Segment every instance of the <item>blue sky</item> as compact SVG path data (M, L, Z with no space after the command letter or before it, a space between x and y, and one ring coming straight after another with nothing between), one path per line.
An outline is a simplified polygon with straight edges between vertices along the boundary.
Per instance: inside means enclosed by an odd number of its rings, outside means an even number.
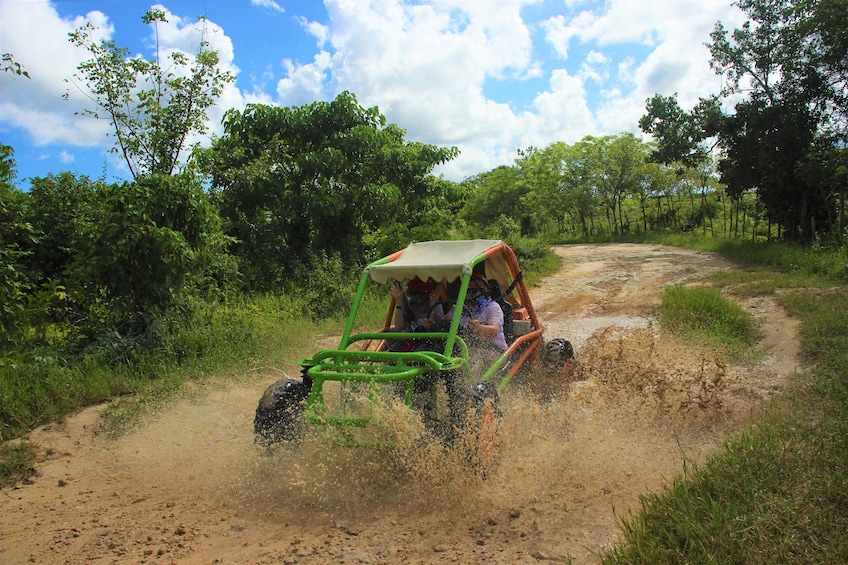
M30 72L31 80L4 73L0 77L0 142L14 147L20 187L28 186L27 178L68 171L113 181L127 178L127 168L109 151L108 123L76 114L89 106L82 90L67 82L87 55L68 43L67 34L90 20L104 36L146 58L153 58L152 30L140 21L144 11L156 4L167 12L168 22L160 27L160 47L194 53L201 38L198 17L205 16L207 39L219 52L222 66L238 77L209 112L210 132L221 133L220 120L225 110L256 102L286 106L332 99L344 89L354 93L363 107L377 106L389 121L406 130L408 140L459 147L461 156L435 171L454 181L515 161L516 149L562 141L573 143L584 137L631 132L641 136L637 123L647 99L656 93L677 94L684 109L720 89L721 81L710 69L706 42L716 20L733 30L744 20L729 0L417 0L179 0L152 4L127 0L0 0L0 53L10 53Z

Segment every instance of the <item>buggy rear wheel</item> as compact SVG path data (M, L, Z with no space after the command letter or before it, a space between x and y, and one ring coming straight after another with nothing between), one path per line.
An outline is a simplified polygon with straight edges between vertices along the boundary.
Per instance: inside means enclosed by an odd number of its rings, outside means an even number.
M311 386L303 382L292 379L285 379L274 383L266 389L257 407L254 422L255 441L267 447L282 442L291 442L296 441L300 438L302 430L302 420L306 399L310 391Z
M562 367L568 363L574 358L574 350L572 344L566 339L556 338L544 344L543 357L543 361L546 366L552 368L558 368Z

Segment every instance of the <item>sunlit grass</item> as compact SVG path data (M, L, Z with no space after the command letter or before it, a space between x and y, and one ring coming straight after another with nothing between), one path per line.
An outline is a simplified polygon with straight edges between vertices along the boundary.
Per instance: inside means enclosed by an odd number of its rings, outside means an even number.
M848 562L848 382L848 295L843 292L803 292L787 294L781 301L802 320L802 351L814 368L810 387L802 387L771 404L756 426L729 440L723 449L699 467L689 464L684 475L673 480L666 491L641 496L641 510L633 516L620 518L624 540L601 556L603 564L748 563L824 564Z
M716 289L704 287L687 287L680 285L670 285L663 288L659 310L659 319L662 327L691 342L704 343L725 350L738 359L749 355L759 336L759 331L751 316L736 303L726 298Z

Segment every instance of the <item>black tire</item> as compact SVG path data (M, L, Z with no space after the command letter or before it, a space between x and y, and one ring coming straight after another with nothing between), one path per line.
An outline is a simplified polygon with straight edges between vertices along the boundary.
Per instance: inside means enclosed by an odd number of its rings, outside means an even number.
M468 398L468 409L461 433L462 447L466 451L465 457L473 472L485 479L492 471L496 462L498 437L498 430L501 416L498 393L493 383L480 381L471 385Z
M266 389L257 407L254 422L254 429L255 441L267 447L283 442L294 442L300 438L302 430L302 417L306 400L311 388L311 383L306 384L293 379L284 379L273 384Z
M432 374L426 374L414 380L413 391L413 409L417 411L426 427L430 428L434 426L437 419L437 408L435 404L436 400L435 395L436 380Z
M558 338L550 341L544 344L543 359L545 365L549 367L556 368L564 366L570 360L574 358L574 350L572 344L567 340Z
M490 381L480 381L472 385L470 393L471 406L477 413L489 404L499 413L499 396L496 387Z

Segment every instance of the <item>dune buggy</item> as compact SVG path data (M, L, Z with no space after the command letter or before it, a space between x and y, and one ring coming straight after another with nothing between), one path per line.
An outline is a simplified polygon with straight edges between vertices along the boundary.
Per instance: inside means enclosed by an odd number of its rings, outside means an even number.
M356 445L381 443L364 432L382 416L375 406L389 397L415 411L434 436L449 442L462 430L472 430L484 457L491 457L497 430L499 396L515 377L539 361L554 367L567 367L574 351L566 339L544 340L544 329L535 311L515 254L506 243L496 240L464 240L414 243L365 267L338 348L323 350L300 362L302 379L283 379L266 389L256 411L254 423L255 440L265 445L298 440L306 428L318 429L333 442ZM373 332L353 333L363 297L369 284L387 285L406 281L429 281L428 289L446 315L442 323L424 327L399 329L392 323L396 311L403 306L392 295L383 327ZM474 368L470 362L476 345L462 327L470 314L464 307L472 278L483 276L487 282L489 297L503 308L506 351L499 350L485 366Z

